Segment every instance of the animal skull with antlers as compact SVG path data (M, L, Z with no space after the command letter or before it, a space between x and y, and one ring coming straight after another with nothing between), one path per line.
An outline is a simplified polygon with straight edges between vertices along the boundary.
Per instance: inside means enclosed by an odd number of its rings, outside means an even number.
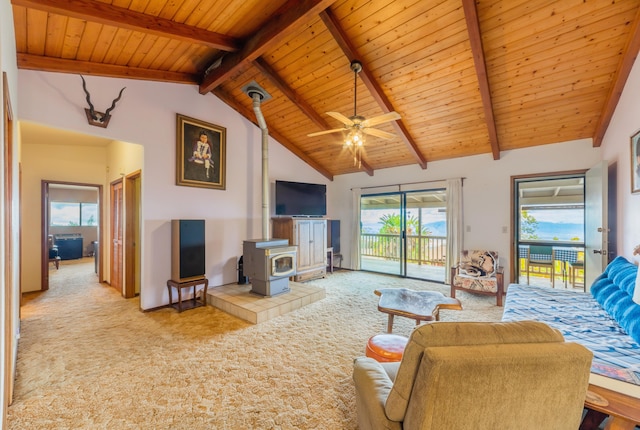
M81 74L83 89L86 95L86 100L89 106L89 109L85 108L87 119L90 125L106 128L108 125L111 116L110 112L115 108L116 104L120 99L124 90L126 87L122 88L117 98L113 100L112 105L104 113L96 111L90 99L90 94L86 87L86 83L83 76Z

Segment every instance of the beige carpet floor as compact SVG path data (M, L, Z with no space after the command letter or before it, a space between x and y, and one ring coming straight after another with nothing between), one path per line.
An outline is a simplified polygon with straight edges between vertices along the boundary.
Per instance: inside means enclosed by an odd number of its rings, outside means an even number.
M92 261L85 264L63 264L58 271L51 270L50 291L26 294L23 307L14 403L9 409L9 429L356 429L354 390L351 375L353 357L364 354L364 347L369 336L386 330L387 315L377 311L376 288L402 287L448 293L448 287L438 284L359 272L341 271L310 283L327 289L325 299L264 323L253 325L209 306L178 313L173 309L165 308L150 312L140 312L138 299L124 299L110 287L97 282ZM464 311L441 311L441 321L498 321L503 313L491 297L459 293ZM408 335L415 326L414 321L396 316L393 333Z

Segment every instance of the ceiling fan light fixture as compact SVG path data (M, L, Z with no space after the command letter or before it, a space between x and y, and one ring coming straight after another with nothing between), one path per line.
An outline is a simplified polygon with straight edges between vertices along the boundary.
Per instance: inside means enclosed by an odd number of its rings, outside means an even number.
M354 167L355 166L361 167L362 152L364 149L365 136L360 128L357 127L350 130L345 140L344 146L349 149L353 156Z
M345 140L345 146L350 147L360 147L364 145L365 137L364 133L360 129L357 128L350 130Z
M392 139L395 135L372 127L400 119L400 115L396 111L391 111L381 115L368 119L357 113L357 76L363 69L362 63L357 60L353 60L350 65L350 69L354 73L353 108L353 115L349 117L337 112L327 112L328 115L341 122L345 126L342 128L334 129L311 133L307 135L311 137L332 133L342 132L345 138L343 147L348 148L353 156L354 164L360 168L362 164L361 156L364 149L365 139L365 135L368 135L384 139Z

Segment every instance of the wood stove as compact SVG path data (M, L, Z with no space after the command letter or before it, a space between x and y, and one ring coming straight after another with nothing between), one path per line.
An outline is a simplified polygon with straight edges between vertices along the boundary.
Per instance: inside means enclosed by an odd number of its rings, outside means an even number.
M297 247L289 246L288 239L254 239L243 241L243 254L244 274L250 278L251 292L268 297L289 292L289 277L296 274L296 261Z

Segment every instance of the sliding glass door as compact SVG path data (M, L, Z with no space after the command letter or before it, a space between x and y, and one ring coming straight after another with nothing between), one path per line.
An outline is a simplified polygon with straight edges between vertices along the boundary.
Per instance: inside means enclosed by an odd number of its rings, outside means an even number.
M361 269L364 270L404 276L404 247L402 238L404 230L404 206L403 201L404 197L402 193L387 193L361 196Z
M421 279L444 282L446 253L446 192L442 189L365 195L361 196L361 269L371 271Z

